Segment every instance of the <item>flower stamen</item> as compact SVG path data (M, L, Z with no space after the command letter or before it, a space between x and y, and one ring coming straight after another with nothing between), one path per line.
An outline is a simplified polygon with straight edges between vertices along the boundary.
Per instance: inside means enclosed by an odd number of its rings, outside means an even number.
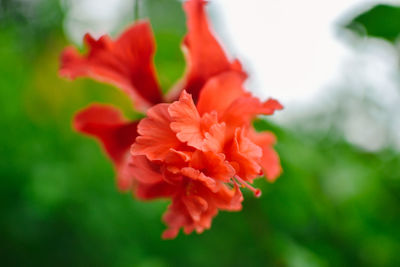
M254 196L258 198L261 196L262 192L260 189L255 188L238 176L236 175L234 178L237 180L235 181L234 179L235 184L237 182L239 186L243 187L242 188L246 187L253 192Z

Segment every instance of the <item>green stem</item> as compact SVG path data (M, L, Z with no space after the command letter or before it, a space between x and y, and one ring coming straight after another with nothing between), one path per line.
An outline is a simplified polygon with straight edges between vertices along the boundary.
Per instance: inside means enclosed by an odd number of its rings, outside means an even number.
M134 20L137 21L138 21L140 17L139 18L140 14L140 0L135 0L134 3Z

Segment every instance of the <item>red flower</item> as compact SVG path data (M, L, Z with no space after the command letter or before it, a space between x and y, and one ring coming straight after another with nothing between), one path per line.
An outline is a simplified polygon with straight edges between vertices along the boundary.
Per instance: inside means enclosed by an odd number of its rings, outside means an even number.
M183 91L179 99L171 104L158 104L148 110L147 115L138 125L138 136L132 147L133 167L132 171L135 182L136 194L139 198L148 199L160 197L168 197L172 199L172 203L164 217L169 229L163 233L165 238L174 238L182 227L187 234L193 230L200 232L210 227L212 218L216 215L218 210L240 210L242 198L238 185L249 188L258 196L261 192L248 184L263 173L272 180L280 173L280 166L275 153L272 148L273 141L271 133L256 133L251 127L251 121L258 114L270 115L282 107L277 101L271 99L263 103L243 90L244 76L234 72L226 72L210 79L201 90L197 106L194 103L191 95ZM221 100L219 96L221 91L231 92ZM148 179L150 173L152 178Z
M236 70L241 72L240 64L236 60L233 64L228 60L223 50L211 32L204 9L204 2L200 0L190 0L185 3L184 7L187 17L188 34L184 38L183 47L187 61L187 69L183 79L174 86L167 97L163 98L156 76L153 60L155 49L155 43L150 24L146 21L139 21L125 31L117 40L113 41L109 36L105 35L96 40L89 34L85 34L84 41L88 49L87 54L82 55L73 47L66 47L61 56L60 75L71 79L79 77L89 77L102 82L111 83L125 92L139 109L145 110L155 104L162 102L175 100L183 87L197 99L200 89L209 78L229 70ZM135 122L109 121L102 123L96 123L97 131L86 131L86 127L92 127L92 122L98 109L97 105L88 107L76 114L74 126L77 130L86 134L93 136L101 141L108 155L113 161L119 174L118 179L119 188L123 190L129 189L129 177L123 177L120 170L124 169L121 160L114 160L118 158L126 158L131 144L135 136L129 125L135 125ZM127 139L116 141L109 138L104 138L104 131L108 131L108 123L117 123L120 127L119 136L131 136ZM114 110L109 112L114 113L119 111ZM104 109L116 109L109 107ZM87 114L93 114L89 118ZM112 150L106 148L112 146ZM111 145L106 142L115 143Z
M219 210L240 210L243 198L239 186L248 187L258 196L261 192L250 185L255 178L263 174L272 182L280 173L281 169L279 159L272 146L275 142L274 134L268 132L258 133L252 129L251 122L257 114L270 115L282 107L276 100L260 101L244 90L243 83L247 76L242 69L238 60L230 61L210 30L205 12L203 0L189 0L183 4L187 17L188 34L184 38L183 45L187 66L185 75L169 92L167 96L163 98L156 76L153 60L155 49L154 38L149 23L145 21L138 22L125 31L117 40L113 41L107 35L95 40L88 33L84 39L88 52L83 56L74 48L70 47L65 49L61 57L60 75L73 79L84 76L110 83L123 90L133 101L136 107L147 112L147 117L139 122L125 120L118 110L110 106L95 104L84 109L75 116L74 125L78 131L93 136L99 140L116 167L118 185L121 190L133 189L138 199L170 198L172 202L163 218L169 228L164 232L163 237L174 238L182 227L186 234L194 231L201 232L211 226L212 219Z

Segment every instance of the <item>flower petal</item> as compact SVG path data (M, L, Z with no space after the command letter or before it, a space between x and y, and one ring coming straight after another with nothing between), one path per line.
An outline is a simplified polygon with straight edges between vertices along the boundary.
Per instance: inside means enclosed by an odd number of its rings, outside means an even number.
M177 87L169 93L170 97L169 98L173 100L179 94L180 90L184 89L193 95L194 102L197 102L201 89L206 81L213 76L229 70L234 70L242 72L241 66L238 61L230 62L221 46L215 37L210 27L205 11L205 7L206 2L202 0L189 0L184 3L184 7L187 17L187 24L188 32L183 41L183 48L187 64L186 74L183 81L181 81Z
M194 195L190 195L188 196L184 196L183 195L182 200L186 207L191 217L194 221L199 221L203 212L204 212L208 209L208 205L207 201L202 198L202 197Z
M150 161L144 156L131 156L130 168L131 173L134 178L134 188L135 196L140 199L144 200L148 200L158 198L164 198L169 197L176 194L176 187L169 184L165 182L163 176L160 171L160 165Z
M204 138L202 133L200 116L199 115L195 105L194 104L191 95L183 91L180 96L179 101L176 101L169 106L168 111L171 117L172 121L170 125L171 129L175 132L177 137L181 142L184 142L191 146L201 150Z
M173 196L175 193L175 187L165 182L160 182L151 184L139 183L134 186L135 195L138 199L145 200L149 200L161 198L167 198Z
M212 78L205 84L200 93L199 99L197 105L198 110L201 115L213 111L214 111L221 115L230 105L233 102L238 98L246 94L246 92L243 87L243 83L245 80L246 76L242 74L237 72L230 71L219 75Z
M188 152L178 151L174 149L170 149L170 151L167 155L164 162L164 166L162 169L163 177L165 181L172 184L178 185L183 182L182 181L183 179L181 171L183 168L187 167L189 161L191 157L192 152Z
M218 123L218 117L216 112L208 113L205 114L200 118L199 114L190 94L186 93L186 91L182 91L180 98L169 106L168 110L173 122L170 125L171 129L175 132L178 139L182 142L190 146L200 150L218 152L222 150L225 138L225 123Z
M225 186L221 187L221 189L213 196L212 200L214 205L220 209L222 210L233 211L238 211L242 209L242 205L241 203L243 200L243 196L241 191L237 183L234 183L234 188L230 189Z
M192 152L177 151L177 150L171 148L169 152L165 158L165 161L164 161L167 165L168 167L181 168L185 166L187 162L191 159L191 156Z
M249 138L256 144L261 147L262 151L262 155L261 159L260 164L264 172L265 177L271 182L275 181L282 172L282 168L280 162L279 156L273 148L276 141L275 135L271 132L256 132L254 131L250 131Z
M214 192L218 191L218 187L216 181L212 178L207 176L203 173L197 169L190 167L185 167L181 169L182 176L183 175L192 179L195 180L202 182L206 186L212 191Z
M237 185L236 185L234 189L229 189L226 185L222 184L221 189L217 193L213 192L201 182L192 181L189 188L184 187L183 190L172 198L172 203L168 208L167 212L164 214L163 219L169 228L163 233L163 238L175 238L178 233L181 227L187 235L195 229L198 234L211 227L213 217L217 215L219 209L233 211L241 210L241 202L243 201L243 197Z
M218 123L211 126L208 131L204 133L204 137L202 149L204 151L221 152L223 148L225 141L225 136L226 124L224 123Z
M182 200L180 196L172 198L172 202L169 206L167 211L163 214L163 221L168 225L168 229L164 231L162 237L165 239L172 239L176 237L179 232L180 228L186 225L189 225L193 222L189 215L185 205Z
M112 40L106 35L96 40L88 34L85 35L84 40L88 50L87 55L80 55L78 51L73 47L69 47L64 50L61 57L60 75L72 79L84 76L92 78L102 82L110 83L119 87L128 94L139 108L144 108L162 101L162 94L156 79L153 57L155 49L154 38L149 24L146 20L135 24L129 28L115 41Z
M190 167L194 168L201 171L205 175L214 179L215 180L227 183L234 176L235 172L234 168L225 160L225 155L221 153L207 152L196 151L192 156L190 163Z
M131 159L130 165L132 174L137 181L144 184L152 184L163 181L163 178L161 173L160 172L160 167L157 165L151 162L144 156L132 156Z
M283 107L277 100L273 99L269 99L265 102L261 102L258 98L254 97L249 94L237 98L225 111L221 119L221 120L226 122L229 127L228 132L233 133L233 130L238 127L249 126L256 115L271 115L277 110L283 109Z
M113 162L117 170L118 176L118 184L120 189L123 190L130 188L131 184L131 179L128 168L129 148L134 141L137 135L137 121L129 122L124 119L122 113L118 110L110 105L92 104L92 105L78 112L75 117L73 125L76 130L80 132L97 138L101 143L107 154Z
M261 168L259 164L260 160L262 156L262 151L260 147L253 143L250 139L245 136L243 128L236 128L234 138L231 146L228 160L237 164L231 164L236 170L237 175L244 180L250 181L260 175Z
M138 126L138 131L140 135L136 139L135 143L132 145L131 152L134 155L146 155L149 160L164 160L170 150L176 148L182 144L177 138L175 133L170 129L171 118L168 112L168 108L169 104L163 104L165 103L156 105L148 110L147 117L141 120Z

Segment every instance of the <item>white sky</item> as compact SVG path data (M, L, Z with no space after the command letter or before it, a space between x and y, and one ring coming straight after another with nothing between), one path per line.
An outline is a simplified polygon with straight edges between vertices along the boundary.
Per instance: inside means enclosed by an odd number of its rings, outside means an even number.
M222 36L228 39L230 44L240 59L244 60L252 72L252 83L248 88L262 97L273 96L287 104L293 101L300 102L306 101L313 97L336 77L340 65L350 52L347 44L338 39L336 30L338 21L343 20L345 15L361 7L365 9L369 5L384 1L360 0L304 0L300 1L296 0L210 0L211 5L217 8L221 23L217 29ZM392 2L400 3L400 1L385 1Z

